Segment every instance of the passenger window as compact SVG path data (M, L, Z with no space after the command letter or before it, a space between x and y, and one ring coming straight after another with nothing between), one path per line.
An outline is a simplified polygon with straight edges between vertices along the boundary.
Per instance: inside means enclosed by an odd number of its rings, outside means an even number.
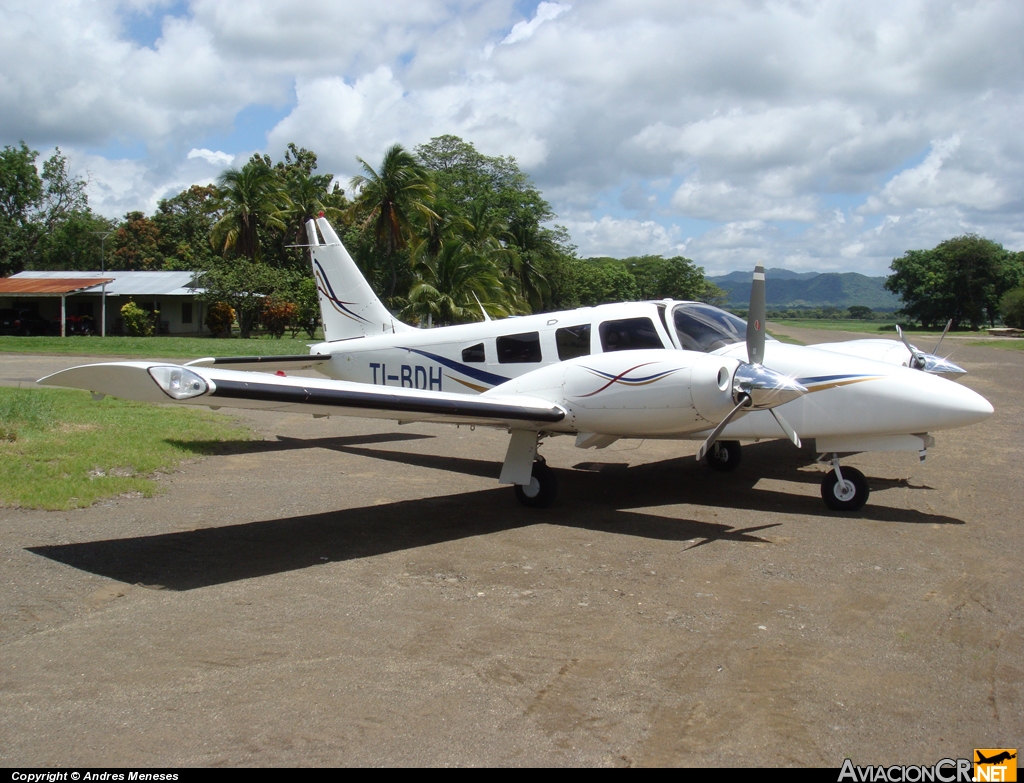
M664 346L650 318L635 318L603 322L599 328L599 332L604 352L647 349L651 348L662 349Z
M485 361L485 353L483 342L463 349L462 358L463 362L472 363L481 363Z
M541 363L542 357L538 331L521 334L498 337L496 342L498 361L503 364L518 363Z
M559 360L563 361L573 358L591 354L590 343L591 328L590 323L578 326L561 328L556 330L556 341Z

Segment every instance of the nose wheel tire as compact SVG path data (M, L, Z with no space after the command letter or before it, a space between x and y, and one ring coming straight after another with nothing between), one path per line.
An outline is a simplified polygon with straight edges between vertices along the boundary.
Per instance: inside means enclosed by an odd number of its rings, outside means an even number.
M840 470L844 481L840 482L835 470L827 472L821 487L821 494L824 501L829 508L839 511L856 511L863 507L867 501L869 494L869 489L867 481L863 473L854 468L844 466Z
M558 483L554 471L544 463L538 461L533 464L531 482L527 485L515 485L514 489L519 502L528 507L537 508L548 507L553 503L557 495Z
M724 472L734 471L739 465L741 460L741 445L739 441L716 441L705 456L705 460L712 469Z

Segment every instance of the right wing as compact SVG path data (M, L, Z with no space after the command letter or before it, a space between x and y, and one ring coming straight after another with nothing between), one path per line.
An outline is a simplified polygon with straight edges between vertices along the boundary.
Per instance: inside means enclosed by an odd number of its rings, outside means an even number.
M371 385L328 379L280 376L266 373L217 369L195 365L183 366L154 362L114 362L80 366L57 372L36 382L42 385L84 389L96 395L108 395L147 402L299 412L317 415L338 415L396 420L401 422L428 421L527 429L548 429L566 419L566 410L551 401L522 395L467 395L406 388Z

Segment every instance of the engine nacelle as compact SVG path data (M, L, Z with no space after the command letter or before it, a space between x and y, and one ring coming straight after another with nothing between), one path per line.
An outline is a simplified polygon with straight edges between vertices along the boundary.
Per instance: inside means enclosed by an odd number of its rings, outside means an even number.
M716 425L733 408L732 379L739 362L733 359L694 352L673 350L637 350L591 355L570 360L523 375L493 390L495 394L521 393L550 400L564 407L569 414L565 423L576 431L635 437L678 434L705 430Z

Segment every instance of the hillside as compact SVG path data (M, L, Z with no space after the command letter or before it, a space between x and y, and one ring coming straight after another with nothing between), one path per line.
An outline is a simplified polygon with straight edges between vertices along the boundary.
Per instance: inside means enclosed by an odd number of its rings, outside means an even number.
M884 289L885 277L870 277L857 273L798 273L782 269L771 269L767 272L766 296L768 309L811 308L832 306L844 309L854 305L862 305L878 310L895 310L903 306L900 299ZM743 271L707 278L728 293L727 306L742 308L749 304L751 281L751 273Z

